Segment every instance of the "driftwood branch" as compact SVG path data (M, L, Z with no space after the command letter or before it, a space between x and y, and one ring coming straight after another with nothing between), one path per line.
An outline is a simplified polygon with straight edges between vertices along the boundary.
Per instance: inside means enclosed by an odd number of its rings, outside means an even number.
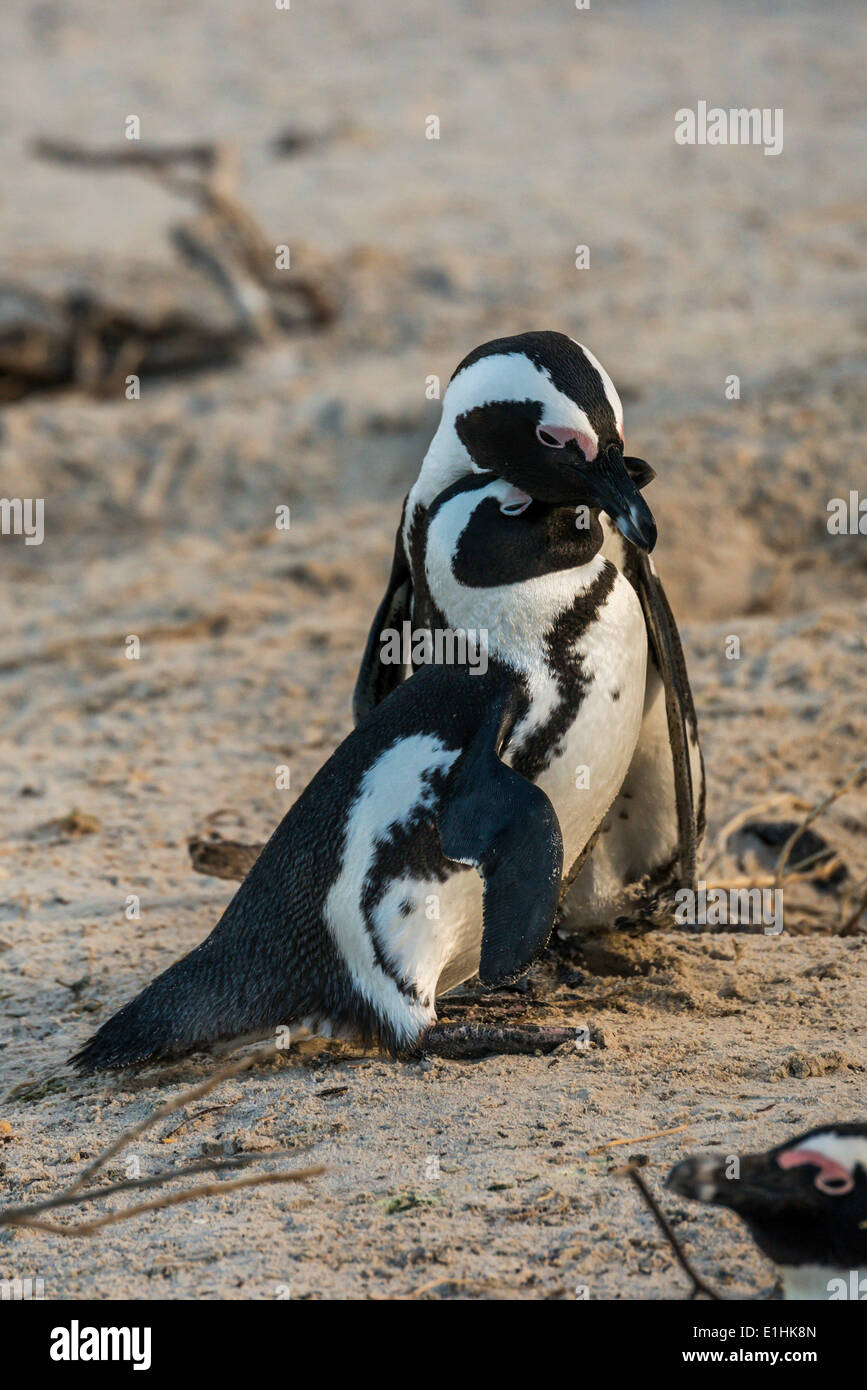
M294 327L325 327L337 314L334 295L321 276L276 269L276 250L237 194L239 156L234 146L218 141L150 148L129 144L125 148L89 149L72 142L38 138L31 146L37 158L74 168L107 172L126 170L149 177L174 194L192 200L196 214L172 228L171 237L177 251L214 285L232 317L229 328L213 326L184 306L148 317L119 308L82 289L54 297L6 286L15 307L8 326L0 336L0 400L16 399L32 390L72 384L99 396L120 390L129 374L153 374L223 365L235 360L251 342L267 343Z
M275 268L275 248L238 196L239 162L237 148L223 141L163 147L91 150L74 144L42 139L33 144L38 157L76 166L109 170L122 168L154 177L172 192L191 198L199 208L197 218L174 227L171 237L181 254L211 279L246 334L259 341L271 341L280 329L288 326L289 299L299 300L311 323L322 325L334 317L335 305L322 284L307 277L287 276Z
M59 163L91 168L110 169L129 167L160 172L173 172L179 164L193 164L203 172L211 172L219 159L225 157L225 147L216 142L203 142L153 148L141 147L131 141L126 147L98 150L85 148L76 143L38 137L32 142L31 149L37 157Z

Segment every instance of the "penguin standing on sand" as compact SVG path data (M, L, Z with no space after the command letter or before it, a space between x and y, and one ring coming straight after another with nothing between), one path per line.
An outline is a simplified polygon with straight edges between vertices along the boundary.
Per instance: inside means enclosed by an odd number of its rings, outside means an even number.
M443 405L454 414L472 464L456 477L423 475L430 495L410 498L402 543L407 572L398 566L380 612L379 636L404 608L400 592L411 586L414 610L427 631L487 634L484 669L457 645L454 664L420 664L407 679L389 679L360 721L287 813L210 936L104 1024L73 1060L84 1071L177 1054L222 1038L299 1023L310 1030L375 1036L391 1053L413 1048L435 1016L435 996L477 971L489 986L515 980L545 948L566 882L585 858L630 770L646 716L648 626L636 587L605 555L602 511L642 554L655 545L656 524L635 480L646 481L646 465L624 458L612 389L592 362L583 405L577 404L578 381L566 392L529 359L479 350L478 371L457 374ZM366 668L374 680L390 669L377 659Z
M449 486L489 470L516 483L502 509L506 516L522 518L535 496L536 477L554 457L577 467L586 462L601 469L621 462L640 489L656 475L644 461L624 456L623 408L610 376L589 350L559 332L530 332L482 344L460 363L445 394L441 421L404 508L389 583L370 631L354 694L354 712L357 724L405 675L403 667L381 663L382 633L409 620L415 628L438 620L426 594L428 583L417 554L425 516L434 499ZM646 537L609 514L600 516L603 533L602 555L627 578L640 599L649 645L640 734L628 772L598 830L598 838L580 862L567 860L567 877L574 880L560 925L564 928L610 922L667 887L694 884L697 853L705 827L705 784L695 710L676 624L649 555ZM482 577L475 592L497 584L493 538L483 534L475 558ZM562 685L562 672L556 673L557 647L568 640L568 632L551 633L552 676ZM547 732L553 738L567 695ZM526 472L534 449L538 457L536 473ZM460 537L463 554L470 554L468 535ZM508 530L495 540L508 551ZM608 633L613 644L623 635ZM611 689L612 703L621 693Z
M677 1164L669 1174L666 1186L681 1197L726 1207L743 1219L760 1250L779 1268L786 1300L867 1300L867 1123L830 1124L811 1130L764 1153L736 1158L691 1157Z

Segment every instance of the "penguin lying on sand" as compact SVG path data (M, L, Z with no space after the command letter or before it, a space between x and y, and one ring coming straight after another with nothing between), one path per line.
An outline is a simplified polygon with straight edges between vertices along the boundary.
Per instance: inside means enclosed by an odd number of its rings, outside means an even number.
M357 724L405 677L404 667L381 663L382 634L410 620L413 630L437 623L436 605L430 606L427 581L416 554L427 510L446 487L490 470L516 485L503 511L518 517L540 493L535 484L554 457L578 467L584 460L606 469L608 460L622 461L640 488L656 475L643 460L623 458L623 409L610 377L590 351L559 332L531 332L491 341L474 350L459 365L444 396L441 421L403 510L389 583L371 628L355 689L354 712ZM566 859L567 873L576 880L565 906L564 927L610 922L663 888L694 884L697 854L705 826L704 772L694 706L677 627L648 553L647 537L609 515L600 517L604 536L602 554L632 583L643 608L650 648L641 729L633 759L583 867ZM473 584L479 613L504 576L495 567L494 536L480 533ZM552 674L558 682L556 647L570 639L567 631L552 632ZM553 715L548 740L556 742L559 715ZM540 607L536 620L542 625L548 616ZM623 640L621 635L610 633L611 645ZM460 538L464 553L469 549L467 537Z
M609 387L586 401L587 411L524 358L523 388L493 410L466 397L459 415L476 464L407 512L415 608L433 629L488 631L486 670L468 660L421 666L377 701L289 810L208 939L170 968L101 1028L73 1060L85 1071L175 1054L223 1038L299 1023L310 1030L375 1036L394 1054L413 1047L435 1018L435 996L478 970L491 986L515 980L545 948L564 886L563 871L579 868L628 774L646 715L647 638L645 616L635 587L603 553L602 509L640 554L655 544L656 525L635 481L647 481L647 466L625 458ZM495 384L504 359L489 358Z
M730 1158L691 1157L674 1166L665 1184L680 1196L727 1207L743 1219L760 1250L778 1266L787 1299L814 1300L867 1299L867 1124L850 1123L821 1126L758 1155L747 1155L735 1161Z

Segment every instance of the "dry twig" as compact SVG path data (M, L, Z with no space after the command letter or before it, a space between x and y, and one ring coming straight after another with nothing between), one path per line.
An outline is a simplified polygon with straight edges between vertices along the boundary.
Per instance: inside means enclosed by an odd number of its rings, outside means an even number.
M782 882L784 886L800 882L821 882L833 876L842 866L842 859L837 854L809 872L803 871L828 856L829 851L827 847L823 848L799 863L785 873ZM707 884L707 891L718 890L726 891L757 888L776 888L777 884L776 874L763 874L715 881Z
M859 763L851 774L842 784L809 810L803 821L791 834L783 847L777 862L774 879L774 888L779 889L782 885L784 872L793 848L800 836L816 819L848 790L859 782L867 773L867 757Z
M91 1221L66 1226L51 1222L19 1219L14 1223L17 1229L30 1229L66 1236L88 1236L106 1226L128 1220L135 1216L170 1207L200 1197L224 1194L248 1187L303 1181L322 1174L325 1170L324 1164L290 1172L266 1173L255 1174L224 1183L210 1183L202 1184L176 1192L164 1193L150 1201L137 1204L119 1211L106 1214Z
M740 811L722 826L716 837L709 857L703 867L702 876L707 880L710 870L724 852L731 837L740 829L758 816L787 804L793 804L798 810L806 810L810 805L801 798L789 793L780 793L771 798L754 804Z
M111 1159L162 1119L208 1094L224 1081L278 1055L277 1047L270 1046L220 1068L204 1081L182 1092L156 1109L142 1121L128 1128L99 1154L66 1189L55 1197L36 1203L0 1209L0 1226L33 1229L66 1236L87 1236L108 1225L204 1196L218 1195L249 1187L305 1180L326 1171L322 1165L286 1172L252 1174L226 1182L204 1183L174 1192L164 1192L152 1199L88 1221L64 1226L38 1219L37 1213L64 1207L79 1206L122 1192L155 1188L193 1174L222 1172L247 1166L262 1155L242 1155L226 1160L204 1160L175 1170L167 1169L148 1178L131 1179L101 1187L87 1188L87 1184Z
M672 1249L677 1261L692 1282L693 1288L690 1297L694 1298L701 1293L713 1301L726 1301L704 1279L695 1272L671 1226L649 1189L638 1169L633 1163L615 1171L614 1176L628 1176L639 1192Z
M11 1206L0 1210L0 1225L19 1226L32 1224L33 1218L43 1212L91 1202L126 1192L148 1190L182 1178L207 1173L221 1173L235 1170L261 1160L262 1154L239 1154L229 1159L203 1159L176 1169L164 1169L149 1177L125 1180L83 1191L68 1189L53 1197L34 1203ZM269 1158L297 1157L297 1153L287 1150L267 1154Z
M126 1130L91 1162L66 1191L72 1194L85 1186L104 1165L132 1142L162 1119L210 1093L225 1080L230 1079L259 1064L273 1059L280 1051L272 1045L219 1068L201 1083L182 1092L159 1107L143 1120Z
M688 1121L674 1127L660 1131L627 1138L618 1138L588 1150L588 1155L593 1156L606 1152L612 1147L648 1141L678 1133L689 1127L692 1122Z

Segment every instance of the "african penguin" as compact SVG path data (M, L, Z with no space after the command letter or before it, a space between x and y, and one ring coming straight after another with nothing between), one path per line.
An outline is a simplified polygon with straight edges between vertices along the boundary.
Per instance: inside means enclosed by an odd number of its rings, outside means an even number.
M639 488L654 478L654 470L641 460L624 457L623 408L610 376L587 348L557 332L530 332L491 341L474 350L459 364L444 395L441 421L404 507L389 584L370 631L353 698L357 724L406 674L401 666L381 664L382 632L409 620L414 628L425 625L427 600L418 590L420 567L413 552L432 501L452 484L491 471L515 486L501 508L519 529L533 500L545 500L551 467L605 469L611 460L622 462ZM697 853L705 823L704 771L694 706L677 627L649 554L649 538L628 514L616 520L602 504L603 554L630 583L641 601L649 642L641 727L633 757L583 864L567 862L567 874L575 880L565 904L562 928L611 922L664 888L694 883ZM497 556L490 551L494 534L482 536L477 566L492 565L490 587L496 587ZM613 705L622 695L612 682L609 693ZM477 585L474 597L483 605L485 585ZM612 629L613 642L623 638Z
M374 1036L393 1054L412 1049L435 1016L435 996L477 971L492 986L515 980L547 945L564 885L563 866L579 865L630 768L644 713L647 654L646 620L635 588L604 554L601 509L642 548L654 545L656 526L616 439L604 438L598 450L571 448L570 421L541 415L555 443L534 425L509 453L486 416L467 427L487 465L453 480L407 517L406 541L417 607L428 628L487 632L485 670L457 646L454 662L423 662L373 707L306 788L275 832L210 936L104 1024L73 1060L84 1071L174 1054L219 1039L298 1023L311 1030ZM574 767L589 767L589 790L576 789Z
M821 1125L764 1153L736 1158L690 1157L673 1167L665 1185L680 1196L729 1208L745 1222L760 1250L778 1266L787 1300L867 1300L867 1123Z

